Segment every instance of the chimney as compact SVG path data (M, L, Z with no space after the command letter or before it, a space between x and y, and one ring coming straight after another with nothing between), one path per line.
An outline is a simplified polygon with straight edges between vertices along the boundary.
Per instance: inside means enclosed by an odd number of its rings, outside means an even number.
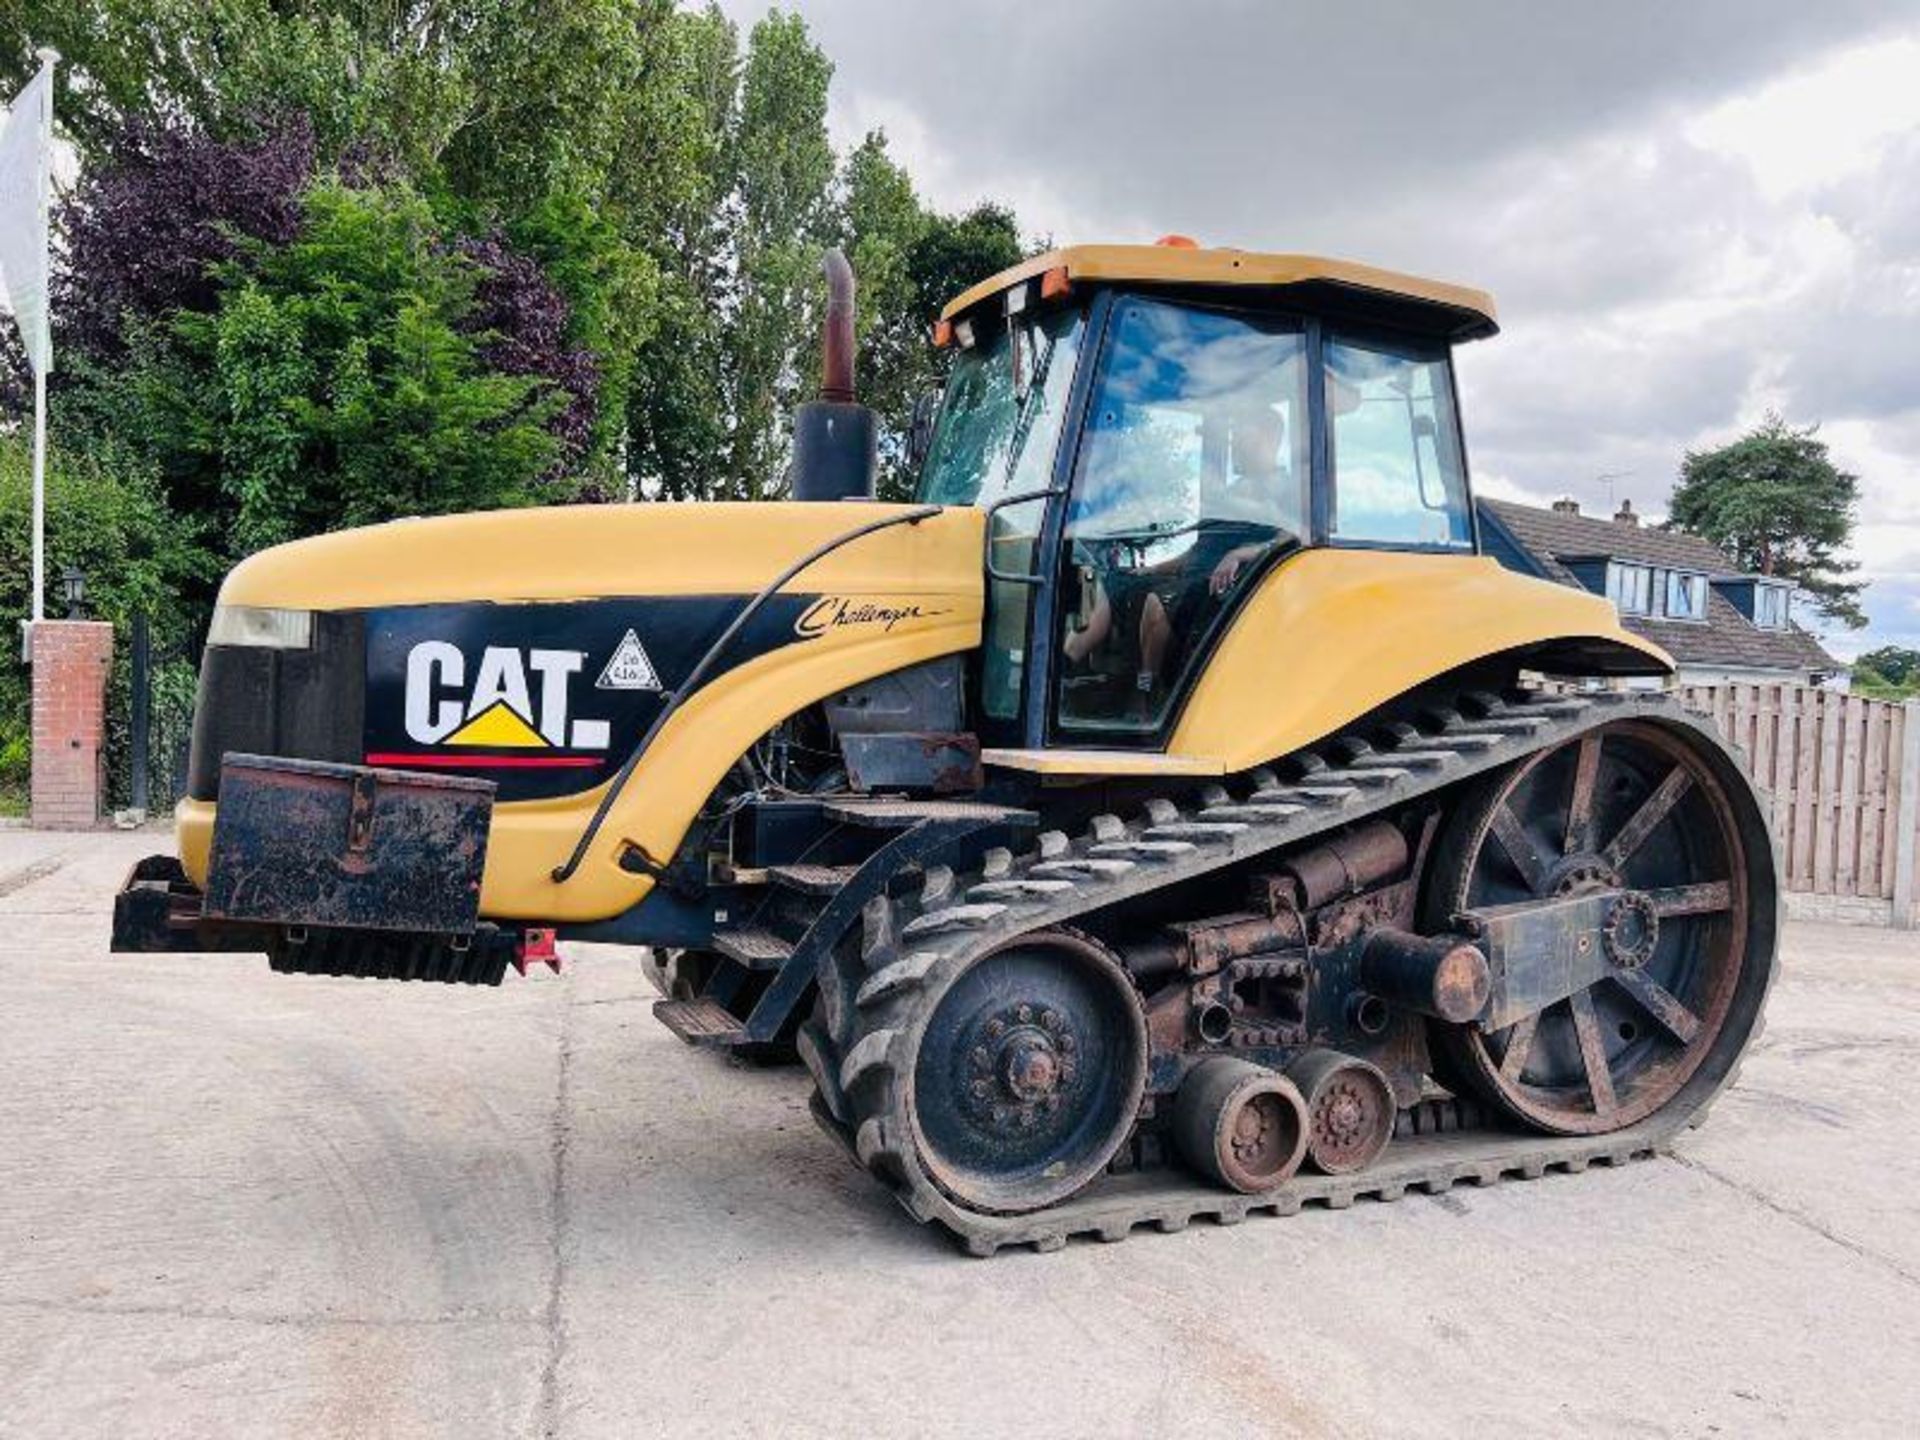
M1613 518L1618 523L1631 526L1638 526L1640 517L1634 512L1629 498L1623 498L1620 508Z
M1552 502L1551 508L1553 512L1563 514L1580 515L1580 506L1578 501L1570 497L1563 497Z

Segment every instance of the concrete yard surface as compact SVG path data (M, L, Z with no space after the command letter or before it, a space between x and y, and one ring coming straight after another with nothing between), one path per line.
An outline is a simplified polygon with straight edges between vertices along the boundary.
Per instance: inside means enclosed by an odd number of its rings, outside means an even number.
M0 829L0 1435L83 1436L1244 1436L1913 1436L1920 1425L1920 939L1895 931L1793 926L1766 1032L1733 1089L1674 1158L1381 1204L975 1261L911 1220L813 1127L803 1071L747 1068L682 1046L650 1017L651 993L629 951L581 951L561 978L509 979L499 990L273 976L259 957L112 958L105 950L111 893L135 857L167 846L164 834L63 836Z

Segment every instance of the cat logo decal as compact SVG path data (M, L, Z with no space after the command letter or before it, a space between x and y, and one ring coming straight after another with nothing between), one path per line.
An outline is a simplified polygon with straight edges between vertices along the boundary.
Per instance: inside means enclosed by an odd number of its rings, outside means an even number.
M602 764L611 741L609 721L572 715L573 681L585 668L586 651L487 645L472 666L459 646L443 640L423 640L407 653L404 694L404 729L410 742L435 748L427 754L368 754L367 763L444 765L463 768L580 767Z

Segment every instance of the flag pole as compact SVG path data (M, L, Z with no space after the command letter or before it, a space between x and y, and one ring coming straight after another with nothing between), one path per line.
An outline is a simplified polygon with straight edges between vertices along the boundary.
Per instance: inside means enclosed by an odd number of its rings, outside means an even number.
M34 373L34 418L32 472L32 622L37 624L44 619L45 553L46 371L52 361L50 340L42 343L42 354L29 357ZM36 53L49 80L42 93L43 108L35 123L40 124L43 153L50 152L53 126L53 110L51 72L60 57L56 51L45 47ZM37 202L41 236L49 235L49 162L40 165ZM50 327L50 314L45 323Z
M45 421L45 374L36 367L34 374L34 419L32 465L32 623L37 624L44 619L44 577L45 473L46 430Z

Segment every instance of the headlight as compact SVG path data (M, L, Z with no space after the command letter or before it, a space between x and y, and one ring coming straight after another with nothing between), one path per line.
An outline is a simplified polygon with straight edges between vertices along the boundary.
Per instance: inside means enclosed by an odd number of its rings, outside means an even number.
M312 642L313 611L247 606L215 605L207 643L214 645L243 646L283 649L307 649Z

